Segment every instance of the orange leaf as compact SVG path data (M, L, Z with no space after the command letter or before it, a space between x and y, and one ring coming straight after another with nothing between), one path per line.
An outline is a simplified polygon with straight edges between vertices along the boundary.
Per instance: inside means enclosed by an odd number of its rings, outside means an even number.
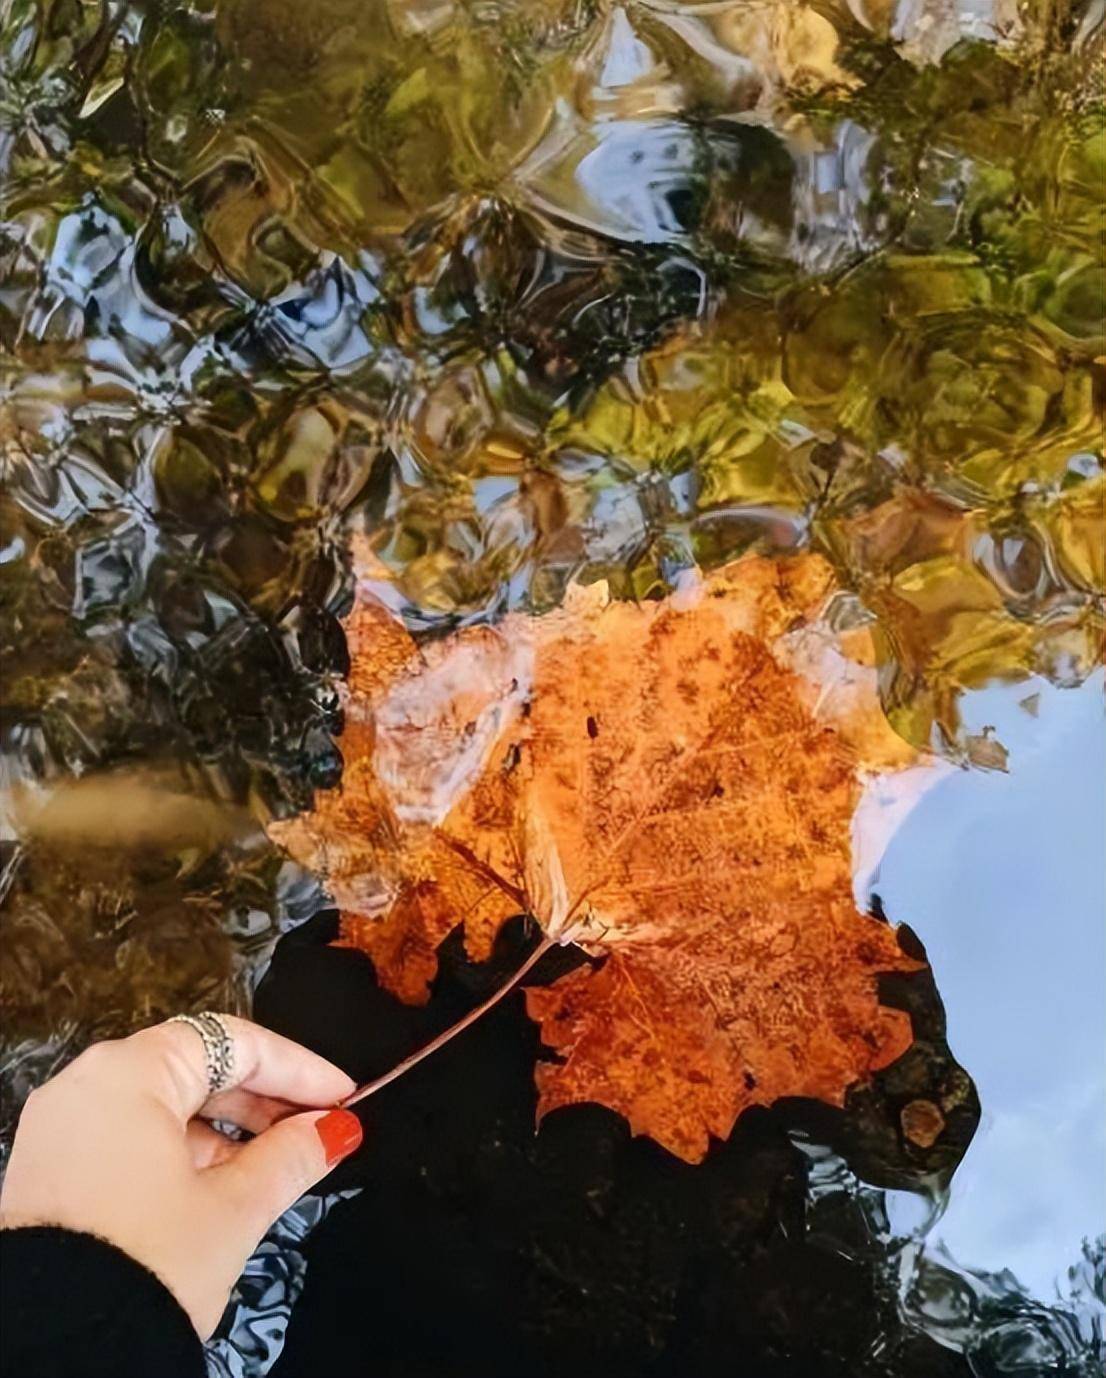
M322 796L315 814L272 829L299 860L323 870L343 912L342 941L369 952L383 984L404 1000L426 999L439 941L462 921L470 956L484 958L507 917L529 911L549 934L605 957L604 964L527 992L527 1007L557 1059L538 1065L539 1115L576 1101L600 1101L687 1161L698 1161L748 1106L799 1095L841 1104L848 1087L904 1052L912 1038L908 1017L878 1004L876 972L915 969L886 925L856 912L851 889L850 827L860 790L858 767L910 764L913 755L886 726L877 703L873 669L850 659L813 615L832 588L828 566L813 556L783 562L748 557L660 603L609 603L603 585L571 589L563 608L540 617L508 616L495 628L469 628L419 650L364 585L348 624L353 665L347 764L341 791Z

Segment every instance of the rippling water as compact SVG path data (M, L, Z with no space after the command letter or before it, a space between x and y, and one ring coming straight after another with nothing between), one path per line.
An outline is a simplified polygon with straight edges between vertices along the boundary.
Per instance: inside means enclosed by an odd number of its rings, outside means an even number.
M750 550L820 549L841 575L840 624L875 627L884 707L901 735L1018 789L964 704L985 685L1052 704L1077 688L1102 658L1102 4L1066 0L3 0L0 38L0 638L5 656L3 889L4 1119L9 1130L25 1092L90 1040L190 1007L245 1007L280 935L314 913L320 899L309 882L266 842L261 826L341 777L336 682L347 666L340 621L349 593L345 537L367 532L418 635L559 601L569 580L606 578L618 597L655 597L691 566L709 567ZM959 1274L951 1258L905 1269L881 1192L809 1144L812 1213L841 1193L864 1205L864 1248L879 1255L903 1296L896 1324L928 1327L977 1373L1089 1372L1101 1347L1102 1252L1092 1247L1041 1345L1008 1328L1048 1301L999 1272ZM997 884L980 901L1001 917L1010 899ZM974 947L947 957L959 973L983 959ZM895 905L933 945L940 931ZM986 1126L990 1090L954 1041L980 1087ZM1025 999L1063 997L1030 979Z

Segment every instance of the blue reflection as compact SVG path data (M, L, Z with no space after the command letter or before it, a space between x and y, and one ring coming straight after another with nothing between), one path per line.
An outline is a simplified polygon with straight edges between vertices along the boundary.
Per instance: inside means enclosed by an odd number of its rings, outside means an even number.
M1081 1241L1106 1229L1106 1010L1101 993L1106 960L1106 871L1102 859L1106 829L1106 719L1104 713L1101 672L1076 691L1039 682L988 689L965 699L965 714L973 732L991 724L1010 753L1009 774L969 770L950 776L921 801L887 850L876 886L891 916L914 927L925 943L947 1011L949 1047L977 1084L984 1112L979 1131L954 1179L948 1211L932 1235L965 1267L997 1271L1007 1267L1037 1297L1053 1298L1056 1282L1078 1257Z

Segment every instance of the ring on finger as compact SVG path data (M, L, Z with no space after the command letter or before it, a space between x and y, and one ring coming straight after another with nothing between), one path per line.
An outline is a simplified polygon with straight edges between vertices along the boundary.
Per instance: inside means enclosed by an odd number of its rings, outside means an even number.
M167 1023L182 1023L193 1029L202 1039L205 1057L209 1094L213 1095L227 1088L233 1082L235 1066L234 1043L225 1020L220 1014L210 1011L204 1011L196 1015L180 1014L172 1017Z

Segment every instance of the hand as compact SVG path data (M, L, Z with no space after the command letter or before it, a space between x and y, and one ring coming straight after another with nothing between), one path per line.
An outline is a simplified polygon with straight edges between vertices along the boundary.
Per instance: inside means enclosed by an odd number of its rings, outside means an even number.
M361 1124L350 1111L292 1113L300 1107L329 1107L353 1092L354 1082L332 1064L292 1042L248 1021L226 1016L235 1051L234 1085L210 1097L202 1039L190 1026L167 1022L122 1040L95 1044L29 1098L19 1122L0 1204L4 1226L51 1224L98 1235L121 1248L160 1276L187 1312L202 1340L212 1333L244 1264L272 1222L361 1142ZM213 1119L231 1122L257 1135L244 1143L231 1140L204 1122Z

